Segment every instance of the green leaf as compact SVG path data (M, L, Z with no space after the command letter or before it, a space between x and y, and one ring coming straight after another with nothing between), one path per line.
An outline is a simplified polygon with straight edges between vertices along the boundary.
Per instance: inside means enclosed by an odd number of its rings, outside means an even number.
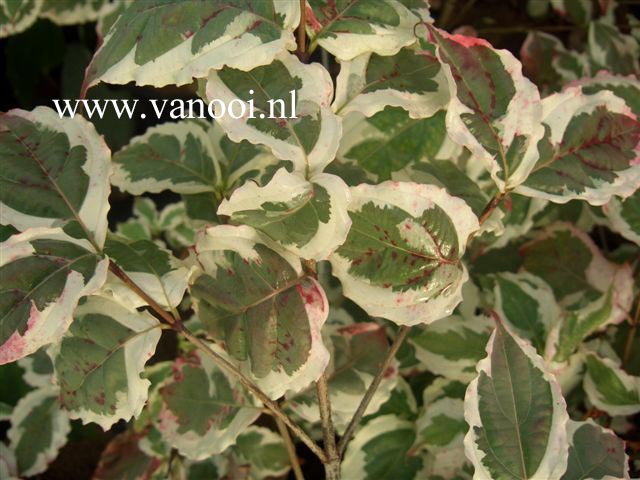
M625 75L636 74L640 71L639 61L640 53L640 48L636 39L629 35L622 34L618 28L607 19L603 18L589 23L587 53L593 65L592 71L606 70L612 73Z
M359 405L362 398L374 377L380 369L386 352L389 346L386 333L383 327L371 322L360 322L356 323L340 321L333 317L332 322L326 330L331 346L331 362L325 373L328 380L333 422L339 434L344 431ZM318 423L320 419L316 392L313 387L300 394L288 396L288 402L295 413L311 423ZM388 368L365 413L368 415L376 413L389 398L398 381L398 364L394 361Z
M533 81L544 92L558 91L569 82L577 80L589 74L589 66L585 54L566 49L563 44L556 36L535 30L529 32L520 50L520 55L525 75Z
M537 143L545 131L540 123L542 116L542 108L538 89L522 75L520 63L507 50L495 50L486 40L460 35L450 35L429 25L430 40L436 44L439 59L448 66L457 92L452 98L447 111L447 128L449 136L457 143L468 148L477 159L483 161L493 180L501 191L514 188L525 180L538 158Z
M111 13L119 6L119 2L110 0L44 0L40 16L48 19L58 25L71 25L97 21L98 19Z
M417 438L412 450L420 448L434 453L454 449L462 449L464 436L468 428L464 418L464 408L462 396L454 384L439 384L431 384L423 394L424 401L416 423ZM466 459L462 458L459 467L463 464ZM434 398L437 394L438 398Z
M103 297L91 296L74 313L74 322L59 344L50 352L54 361L56 375L60 390L60 400L63 408L68 411L71 418L81 418L83 423L94 422L106 430L121 419L128 420L139 415L146 401L150 381L141 378L145 363L153 354L160 337L159 325L156 319L146 312L138 313L132 308Z
M0 0L0 38L2 38L17 34L27 29L36 21L42 7L43 0L26 0L22 1Z
M12 362L37 351L41 346L58 341L70 325L73 311L81 297L95 292L104 284L107 274L108 260L97 257L88 241L75 239L63 233L60 229L33 228L24 233L15 235L0 245L0 364Z
M90 123L79 116L61 119L55 111L45 107L39 107L32 111L14 110L0 116L0 205L2 209L3 223L11 224L21 231L34 227L56 227L72 221L78 222L83 231L83 235L98 247L103 245L107 230L108 197L109 193L110 153L106 145Z
M570 444L567 470L560 480L578 480L587 478L604 480L614 478L629 479L628 458L625 452L625 442L616 436L614 432L597 424L592 419L580 422L570 420L567 426L569 444Z
M450 94L449 80L437 58L427 51L413 48L403 48L393 56L383 56L370 52L364 53L349 61L341 62L341 68L336 83L336 97L333 103L333 109L344 118L351 112L359 112L368 117L390 106L404 108L412 118L425 118L430 117L448 105Z
M222 202L218 210L219 215L231 216L231 223L252 226L298 256L319 260L324 259L345 240L350 222L347 211L350 194L347 185L337 176L323 173L315 175L310 183L298 174L291 174L281 167L267 185L260 187L250 181L235 191L229 199Z
M363 185L351 188L352 201L349 207L352 224L347 240L330 258L333 272L342 283L344 294L366 310L369 315L387 318L399 324L429 323L450 314L461 299L460 290L467 277L466 270L460 262L469 235L478 228L477 219L471 210L462 200L450 196L441 188L407 182L386 182L375 186Z
M279 2L272 0L222 0L204 5L198 0L150 0L143 2L133 2L112 26L88 68L85 80L84 90L101 81L116 84L124 84L134 81L139 85L151 85L159 87L171 84L184 85L192 82L193 77L205 77L210 69L219 69L226 65L248 71L255 66L269 64L278 53L296 47L292 31L299 22L299 4L295 2Z
M267 477L279 477L286 474L290 469L289 459L283 439L279 435L268 429L263 427L251 426L238 436L233 451L237 455L239 464L249 464L251 478L261 479Z
M640 82L632 75L628 76L614 75L605 71L599 71L595 77L581 79L576 84L582 86L582 94L591 95L604 90L608 90L614 93L618 97L624 100L633 113L638 117L640 114Z
M393 478L412 479L417 479L423 464L421 457L409 455L410 450L416 438L413 422L402 420L393 415L385 415L374 419L358 430L355 436L348 446L342 465L342 477L346 479L367 478L375 479L390 478L391 474Z
M58 403L58 388L53 386L48 386L32 391L20 400L16 406L10 418L11 426L8 433L9 445L15 456L20 476L31 476L45 471L47 467L56 457L59 451L66 442L70 427L69 419L64 411L60 410Z
M350 60L359 55L372 51L379 55L387 56L396 54L403 47L417 42L413 30L415 25L421 22L431 20L428 2L423 0L408 1L366 0L309 0L307 11L307 32L310 37L312 45L316 43L340 60Z
M105 244L105 253L140 287L152 298L162 306L166 308L175 308L180 304L187 287L188 268L181 266L180 261L167 250L150 240L142 240L132 241L113 235L109 235ZM118 279L112 277L106 286L121 303L138 307L147 304L127 286Z
M167 465L159 458L150 456L141 450L139 436L133 432L127 431L116 436L109 442L103 451L93 476L94 480L111 480L115 479L124 480L161 480L163 471Z
M402 170L415 165L419 162L435 159L446 144L447 140L444 111L426 119L412 119L408 112L400 108L388 107L368 118L358 113L351 113L344 120L344 133L338 153L338 159L356 163L365 170L378 182L391 179L394 173L402 173Z
M640 246L640 191L636 191L634 194L622 201L616 198L612 198L610 202L602 208L609 221L613 230L619 233L624 237Z
M321 342L320 329L328 314L328 303L324 292L318 281L303 275L300 258L283 250L250 227L223 225L206 229L197 239L195 248L201 269L192 275L190 290L199 319L213 338L223 343L230 356L240 363L240 367L256 380L263 390L273 398L278 398L288 390L299 390L318 378L328 362L328 353Z
M51 359L47 353L47 348L43 347L34 353L19 360L18 365L24 370L23 379L29 386L37 388L50 386L54 383L53 378L54 371Z
M209 357L194 352L188 356L179 358L174 364L172 378L167 379L160 391L163 401L158 425L164 440L189 459L202 460L214 454L219 453L235 443L237 436L247 428L260 414L260 409L255 406L251 397L231 378L218 368Z
M453 315L437 321L427 326L420 327L415 334L410 336L409 341L415 348L416 357L429 371L447 378L465 381L470 381L475 375L475 366L485 355L485 347L489 338L493 324L486 316L476 316L467 319L459 315Z
M166 123L151 128L143 135L134 137L128 145L114 155L113 160L116 166L112 182L122 190L137 195L144 193L159 193L166 189L178 193L189 194L214 191L220 182L220 168L209 128L204 122L186 121L178 123Z
M603 91L590 95L583 95L580 85L547 97L543 101L545 134L538 144L539 158L525 183L518 188L516 192L529 196L544 198L559 203L565 203L571 199L582 199L593 205L601 205L607 203L613 195L627 197L640 186L640 168L637 151L640 140L640 124L622 99L607 91Z
M475 475L490 478L528 479L532 478L559 479L566 469L568 449L566 427L569 418L560 388L552 374L546 372L543 360L528 343L510 333L496 315L497 326L487 346L487 357L478 364L478 375L469 386L465 398L465 416L470 428L465 438L466 456L472 461L476 471Z
M591 20L593 13L593 3L589 0L551 0L551 4L556 12L563 17L578 25L586 25Z
M613 416L620 415L631 415L640 412L640 377L632 376L626 373L621 367L619 361L599 356L595 353L589 352L586 358L587 371L584 380L584 389L590 401L599 409Z
M205 89L208 100L218 99L230 108L237 105L234 110L222 115L219 109L217 121L233 142L247 141L268 147L277 158L293 162L295 170L307 175L320 172L334 158L342 132L340 118L333 113L329 105L333 95L333 85L328 72L319 64L302 64L295 55L285 53L277 56L271 65L257 67L249 71L231 68L211 72ZM241 104L247 113L240 116Z

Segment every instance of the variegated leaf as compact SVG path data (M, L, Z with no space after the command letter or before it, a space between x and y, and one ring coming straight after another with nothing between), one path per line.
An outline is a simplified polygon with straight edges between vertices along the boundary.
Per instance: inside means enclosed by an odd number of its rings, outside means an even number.
M337 154L339 159L346 162L355 163L366 171L375 182L389 180L394 175L420 162L440 158L439 152L447 149L447 138L444 111L426 119L412 119L407 111L394 107L388 107L368 118L357 112L347 115L344 121L344 134Z
M439 61L428 51L415 48L403 48L393 56L383 56L370 52L364 53L349 61L342 62L336 85L336 96L332 106L337 113L344 117L351 112L360 112L368 118L389 106L404 108L412 118L427 118L447 107L451 89L450 78L444 71Z
M369 322L361 322L355 323L339 322L334 319L327 332L330 339L331 351L331 362L326 372L329 388L333 422L339 434L344 431L359 405L362 398L374 377L381 367L384 356L389 346L385 330L382 326ZM288 400L292 410L306 420L314 424L320 421L316 390L312 388L298 395L292 395ZM389 398L398 381L398 364L394 361L386 372L365 413L368 415L376 413Z
M576 24L585 25L591 20L593 13L593 3L589 0L551 0L551 4L553 8L558 14Z
M640 246L640 189L632 195L624 200L620 200L616 198L612 198L610 202L603 207L603 210L610 223L612 229L620 234L627 239Z
M194 351L189 356L180 358L173 365L173 377L166 381L160 391L163 401L159 419L159 428L165 441L189 459L200 460L221 452L235 443L237 436L260 416L260 409L256 407L253 400L236 381L229 377L215 365L210 358Z
M70 25L89 22L94 22L104 16L111 14L119 5L119 1L109 0L45 0L39 16L46 18L58 25Z
M616 436L614 432L597 424L592 419L585 421L576 421L570 420L567 425L567 436L570 445L567 470L560 480L568 480L589 479L598 480L629 479L628 462L628 457L625 452L625 442Z
M112 480L116 479L129 480L160 480L166 477L166 463L159 458L148 455L139 448L140 435L133 432L127 431L116 436L108 443L102 453L93 475L93 480Z
M107 274L108 260L99 258L87 240L71 238L60 229L33 228L21 234L14 235L0 245L0 364L11 362L33 353L44 345L58 341L70 325L73 311L81 297L95 292L104 284Z
M260 387L272 398L278 398L288 390L298 391L317 379L328 363L328 353L322 342L320 330L328 315L328 301L318 281L303 274L300 259L282 248L250 227L221 225L207 229L199 235L195 245L196 259L201 269L192 276L190 290L199 319L213 338L224 343L225 349L234 360L240 362L240 367L256 380Z
M420 327L417 332L409 337L409 341L415 348L415 357L430 371L446 378L464 381L469 381L475 377L475 366L485 355L485 347L489 338L493 324L486 316L476 316L468 318L458 315L453 315L437 321L427 326Z
M640 47L637 40L633 37L629 35L622 34L615 24L607 19L603 18L592 22L589 25L587 53L593 65L593 71L606 70L616 74L626 75L631 74L638 74L640 71L639 61L640 55Z
M338 176L322 173L316 175L308 182L300 174L288 172L282 167L267 185L261 187L250 181L235 191L229 199L222 202L217 214L231 217L231 223L251 226L263 233L287 249L303 258L319 260L326 259L332 251L344 242L350 226L350 221L347 211L350 198L349 188Z
M547 372L543 360L529 343L512 334L496 316L497 326L487 345L487 357L478 364L479 375L469 385L464 401L465 418L470 427L464 441L466 454L476 468L474 478L538 478L547 480L560 479L566 469L568 452L566 425L569 419L561 390L553 375Z
M311 40L311 49L317 44L332 54L340 61L350 60L359 55L372 51L379 55L387 56L396 54L402 47L410 45L416 42L414 31L416 24L431 20L428 1L418 0L409 2L401 0L307 0L306 18L307 22L307 31Z
M10 442L10 448L14 452L18 471L21 476L31 476L45 471L47 467L57 456L60 449L67 442L67 436L71 429L69 419L66 413L58 407L58 387L50 386L33 390L19 401L10 417L11 427L7 435Z
M24 369L23 379L28 385L37 388L51 386L54 382L53 376L54 374L53 363L47 353L47 348L43 347L34 353L19 360L18 364L23 371Z
M300 20L299 3L279 0L224 0L203 4L198 0L151 0L143 2L134 2L114 23L88 68L85 79L84 90L101 81L118 84L125 84L133 81L139 85L151 85L159 87L169 84L185 85L192 82L192 77L205 78L210 69L219 69L225 66L248 71L256 66L269 64L277 54L288 49L294 49L296 44L292 32Z
M527 36L520 50L520 56L524 72L528 78L532 79L540 89L547 92L560 90L566 83L585 77L589 72L589 65L585 54L566 49L563 44L556 36L538 31L530 31Z
M285 475L291 468L285 444L282 438L274 432L264 427L252 426L243 431L236 440L236 444L233 449L234 454L237 458L237 462L241 464L247 464L250 468L250 478L258 480L268 477L279 477Z
M460 35L450 35L433 27L429 27L430 40L437 45L438 56L452 76L456 88L447 111L447 131L453 140L469 149L478 160L483 162L501 191L514 188L525 180L538 159L537 142L545 134L541 123L542 109L538 89L522 75L522 66L509 51L494 49L486 40Z
M358 430L355 436L348 446L341 469L342 477L346 479L385 478L392 472L394 477L410 480L420 478L418 474L424 465L421 456L410 455L410 450L416 439L415 427L413 423L399 418L394 415L384 415L374 419Z
M640 412L640 377L630 375L623 370L618 360L601 356L594 352L588 352L586 359L587 369L583 385L588 398L593 405L613 416L618 415L630 415Z
M108 197L110 192L109 178L110 170L110 152L102 137L97 134L93 125L79 116L61 119L55 111L46 107L37 107L34 111L12 110L5 114L0 114L0 207L3 223L11 224L21 231L34 227L58 227L70 222L77 222L87 238L99 248L103 245L107 230Z
M494 298L493 307L503 320L507 322L514 332L522 338L529 340L540 355L544 354L548 333L560 316L560 309L556 302L552 291L548 284L538 277L525 272L516 274L505 272L494 276L495 285L493 290Z
M333 84L327 71L319 64L302 64L295 55L284 53L277 56L271 65L257 67L249 71L227 68L210 72L205 93L209 99L218 99L228 107L229 111L222 115L218 104L216 112L219 116L217 120L232 141L239 142L246 140L253 144L267 145L278 159L293 161L295 170L307 175L321 172L335 156L342 130L340 118L333 113L330 106L333 94Z
M601 205L607 203L613 195L627 197L640 186L640 124L623 100L606 90L590 95L583 95L580 85L546 97L543 101L545 134L538 144L539 158L525 183L518 188L517 192L529 196L545 198L562 204L572 199L586 200L593 205Z
M124 238L110 234L106 241L104 251L144 292L165 308L174 308L179 305L187 288L188 278L188 269L167 250L150 240L144 240L130 241ZM137 307L145 305L147 303L121 281L114 277L109 280L105 288L113 293L114 297L124 304Z
M19 480L17 462L14 454L8 447L4 442L0 442L0 478L8 480Z
M620 75L614 75L605 71L601 71L594 77L583 78L571 85L574 86L581 86L583 94L590 95L594 94L603 90L608 90L614 93L618 97L623 99L636 117L640 116L640 80L633 75L624 76Z
M100 296L91 296L76 309L73 323L59 344L55 345L49 352L53 359L57 381L60 387L60 402L71 418L80 418L84 423L95 422L105 430L121 419L127 420L139 415L146 401L150 382L140 377L146 362L153 355L160 336L159 322L147 312L138 312L114 301Z
M177 193L188 194L214 191L221 181L220 166L213 146L209 125L203 122L186 121L177 123L165 123L151 128L143 135L134 137L128 145L114 155L115 172L111 182L122 190L137 195L144 193L158 193L164 190L170 190Z
M22 1L8 0L0 0L0 38L20 33L30 27L36 21L42 7L44 0L26 0Z
M352 200L349 210L352 222L347 240L330 258L334 273L341 281L344 294L362 307L372 316L381 316L400 324L411 325L431 322L449 315L461 300L461 288L467 277L466 270L461 261L469 235L479 228L477 218L463 200L448 195L443 188L406 182L385 182L375 186L365 184L351 188Z

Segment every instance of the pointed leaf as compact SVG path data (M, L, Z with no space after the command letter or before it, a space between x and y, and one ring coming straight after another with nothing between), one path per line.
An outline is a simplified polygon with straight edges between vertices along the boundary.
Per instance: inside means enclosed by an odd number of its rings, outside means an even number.
M224 343L225 349L233 359L241 363L241 368L255 378L262 389L273 398L281 397L289 389L297 391L316 380L327 365L329 355L321 341L320 330L328 315L328 304L325 293L317 281L303 275L299 258L283 250L248 226L222 226L207 228L196 240L197 259L202 269L192 276L190 290L198 317L213 338Z
M392 0L308 0L306 13L307 31L313 44L316 43L340 60L350 60L361 54L372 51L379 55L394 55L403 47L415 43L414 27L418 23L431 20L429 13L429 3L423 0L409 2Z
M465 449L467 457L472 461L476 470L474 478L515 478L520 479L539 478L547 480L559 479L566 469L568 448L566 426L569 419L560 388L552 374L546 372L543 360L528 343L510 333L496 315L497 326L487 345L487 357L478 364L479 376L469 384L465 398L465 417L470 428L465 438Z
M73 324L60 343L54 347L50 353L54 361L56 375L60 390L60 401L71 417L82 419L83 423L96 422L105 430L121 419L128 420L133 416L139 415L146 401L149 381L141 378L145 363L153 354L160 337L159 325L156 319L146 312L140 313L104 297L92 296L75 311Z
M350 224L347 208L350 196L349 189L338 176L322 173L315 176L308 182L298 174L290 174L283 168L278 171L267 185L260 187L251 181L233 192L229 200L223 200L217 214L230 216L232 223L252 226L297 255L318 260L324 259L345 240Z
M334 158L342 131L340 119L331 111L330 104L333 94L333 84L327 71L319 64L302 64L295 55L284 53L276 57L271 65L258 67L247 72L232 68L226 68L210 73L206 88L208 100L217 99L230 107L224 116L219 111L217 120L233 142L247 140L253 144L267 145L278 159L293 161L295 170L307 175L320 172ZM241 114L244 105L247 114Z
M78 221L91 240L99 247L103 245L107 229L108 198L109 194L110 152L102 137L97 134L93 125L79 116L61 119L56 112L46 107L39 107L31 112L16 109L0 116L0 207L4 223L11 224L21 231L34 227L54 227L70 221Z
M629 35L622 34L617 27L606 19L602 18L592 22L589 24L587 52L591 62L593 63L593 71L606 70L616 74L628 75L640 72L639 60L640 54L640 48L636 39Z
M336 97L332 105L334 110L344 117L351 112L362 112L367 118L388 106L401 107L407 111L412 118L425 118L430 117L449 104L450 77L446 75L439 61L428 51L405 47L393 56L381 56L375 53L365 53L349 61L342 62L336 85Z
M10 442L10 447L16 458L18 470L21 476L31 476L45 471L47 467L56 457L60 449L67 442L67 436L70 431L70 424L67 414L58 407L58 387L50 386L34 390L21 399L16 406L10 418L11 427L7 435Z
M408 455L416 437L414 426L411 422L400 419L393 415L385 415L374 419L359 430L347 448L341 471L344 479L368 478L386 478L392 473L394 478L410 479L417 479L423 464L421 457Z
M567 470L560 480L576 480L589 478L596 480L619 479L629 479L628 464L628 458L626 454L624 441L616 436L614 432L597 424L592 419L580 422L570 420L567 426L568 440L570 445Z
M623 100L605 90L589 96L582 94L581 87L577 86L543 99L545 134L538 144L539 158L527 181L516 190L524 195L548 199L562 204L572 199L583 199L594 205L606 204L613 195L628 196L640 186L640 124Z
M152 0L140 3L135 1L117 20L110 30L87 70L84 89L103 81L108 83L123 84L133 81L139 85L151 85L159 87L169 84L185 85L192 82L193 77L205 77L210 69L219 69L226 65L244 70L270 63L279 52L296 47L292 32L299 21L299 3L270 0L225 0L203 4L198 0Z
M376 186L366 185L351 188L352 200L349 208L352 224L347 240L330 258L334 274L340 279L345 295L357 303L371 315L384 317L399 324L429 323L450 314L461 299L460 290L467 277L466 270L460 261L470 233L478 229L477 219L469 207L460 199L449 196L444 189L429 185L423 185L407 182L385 182Z
M178 123L165 123L151 128L143 135L134 137L128 145L114 155L113 160L116 166L112 183L122 190L137 195L144 193L159 193L167 189L177 193L188 194L213 191L220 181L220 168L213 145L209 127L205 123L186 121Z
M188 269L180 264L179 260L173 256L171 252L148 240L131 241L111 234L105 244L105 253L144 291L162 306L166 308L175 308L180 304L187 287ZM139 307L147 304L118 279L112 278L106 286L122 304Z
M167 380L160 391L163 401L162 409L159 420L159 428L165 441L175 448L183 455L190 459L201 460L223 451L235 442L238 435L243 431L260 415L260 411L254 404L252 399L237 382L218 369L209 357L194 352L189 356L175 361L173 377Z
M601 357L591 351L586 358L587 371L584 380L584 389L590 401L599 409L604 411L613 416L618 415L631 415L640 412L640 377L632 376L628 374L621 368L620 363L609 358Z
M545 131L541 125L542 109L538 90L521 72L522 65L507 50L495 50L486 40L460 35L451 35L429 26L430 38L438 47L438 56L453 77L457 92L453 95L447 111L447 131L454 141L470 149L473 155L484 162L494 181L501 191L515 187L524 181L538 159L536 144Z
M10 0L0 0L0 38L20 33L28 28L36 21L41 9L44 0L27 0L18 2Z
M12 362L37 351L41 346L58 341L70 325L73 312L80 298L98 290L106 280L108 260L102 259L92 252L92 248L87 240L78 240L68 236L59 229L33 228L24 233L15 235L0 245L0 364Z

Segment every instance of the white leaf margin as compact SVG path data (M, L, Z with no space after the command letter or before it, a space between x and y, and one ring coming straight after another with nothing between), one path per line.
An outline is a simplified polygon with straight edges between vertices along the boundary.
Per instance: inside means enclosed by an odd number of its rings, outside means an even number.
M624 100L616 96L610 91L600 91L594 94L587 95L583 94L581 86L575 86L549 96L542 100L543 112L543 122L551 129L550 141L553 146L560 144L569 123L574 117L584 113L590 114L600 107L604 107L610 112L621 114L636 120L635 116ZM514 192L527 196L546 199L555 203L565 203L574 199L586 200L590 205L599 206L606 204L614 195L625 198L634 193L640 186L640 141L632 150L636 157L630 161L630 167L626 169L615 173L617 177L612 183L601 181L594 179L595 188L584 186L584 192L580 193L567 190L561 194L554 194L541 191L525 185L519 185Z
M44 451L38 452L35 462L31 467L24 471L20 472L20 476L31 476L45 471L47 467L57 456L59 451L65 444L71 428L68 416L62 409L57 409L52 412L52 436L51 443ZM10 441L10 448L15 449L15 447L22 439L24 433L20 426L21 422L26 419L41 402L49 398L53 397L57 399L58 395L58 388L54 386L50 386L37 389L30 392L18 402L10 418L11 427L7 435Z
M40 312L32 302L27 329L22 336L16 330L12 335L0 348L0 364L10 363L35 352L41 347L50 343L57 342L67 330L72 321L72 316L80 297L97 292L106 281L109 263L108 259L103 259L98 262L92 278L85 284L82 274L72 270L68 275L62 292L59 298L51 302ZM14 235L0 245L0 266L32 255L35 250L31 245L32 241L43 239L64 241L78 245L90 251L92 247L88 241L83 239L75 239L67 235L59 228L31 228L25 232Z
M508 326L503 324L494 330L487 344L487 356L477 364L478 375L483 372L491 379L491 356L498 328L504 328L504 334L512 337L522 351L528 358L533 366L541 372L543 377L549 384L552 396L553 409L551 429L546 450L536 472L532 474L532 478L560 479L567 467L568 449L566 426L569 420L565 401L559 384L553 375L547 369L543 360L529 343L511 332ZM474 479L488 479L492 478L489 470L482 463L485 453L481 451L477 445L477 437L474 431L474 427L482 427L482 422L479 410L478 383L480 374L467 387L464 402L464 416L469 428L464 440L465 454L475 467Z
M9 23L0 25L0 38L3 38L20 33L26 30L37 20L43 5L44 0L33 0L33 9L26 15L22 16L17 23ZM12 0L0 0L0 9L5 16L9 17L8 13L9 3ZM22 2L19 7L22 8L27 2ZM11 2L15 4L19 2Z
M73 118L62 118L51 108L40 106L30 112L18 109L11 110L4 115L20 117L32 122L41 127L63 134L68 137L70 148L81 146L87 150L87 158L81 169L88 177L89 182L87 192L79 211L78 215L93 236L99 247L103 247L108 227L107 216L110 206L108 199L110 192L109 178L111 174L111 153L102 136L98 134L93 124L78 115ZM0 212L4 223L8 223L22 231L35 227L54 227L59 225L60 219L52 218L38 217L20 212L0 202Z
M314 110L315 105L319 108L320 134L311 152L306 153L300 144L294 144L279 139L248 124L250 104L239 99L220 78L215 70L210 72L206 87L206 95L209 102L219 98L226 105L235 100L243 103L246 107L246 116L236 119L229 115L222 115L216 121L224 130L231 141L238 142L246 140L253 144L266 145L278 159L292 161L296 170L309 175L319 173L334 159L342 133L341 118L334 114L330 106L334 91L331 77L325 68L318 63L304 64L294 55L285 52L276 56L274 60L281 62L290 74L301 79L302 86L296 93L297 106L296 113L301 115Z
M543 112L539 91L535 85L523 75L521 63L508 50L494 49L486 40L458 35L451 35L441 30L437 30L443 37L469 47L476 45L491 49L500 59L505 69L510 74L516 92L508 104L506 114L498 121L500 141L506 152L517 134L528 136L526 152L520 163L514 171L510 171L506 181L497 176L503 169L500 160L490 154L467 127L460 115L473 112L458 99L456 83L451 80L452 91L446 117L447 132L452 140L460 145L469 149L477 160L484 163L494 182L502 193L513 189L525 181L539 158L537 144L544 134L544 128L541 123ZM440 61L448 76L452 77L451 68L447 63ZM440 46L436 51L440 59Z
M268 202L289 202L298 196L307 194L311 189L313 184L317 184L326 190L330 198L330 218L328 223L319 222L318 229L316 233L308 243L300 247L294 244L282 244L282 247L303 258L318 260L326 259L334 249L341 245L346 239L351 223L347 210L351 195L348 187L340 177L331 174L321 173L306 181L300 174L287 172L286 168L280 168L269 183L263 187L251 182L247 182L241 187L235 190L229 199L223 200L218 209L218 215L226 215L231 217L234 213L249 210L260 210L263 203Z
M351 299L373 316L383 317L402 325L427 324L451 314L453 310L462 300L461 288L468 278L466 267L461 262L462 274L458 282L447 295L443 294L424 303L421 290L415 290L407 292L394 292L390 289L374 286L364 279L353 276L349 273L351 262L336 252L329 259L333 269L333 273L342 283L344 295ZM396 206L415 218L434 206L440 207L451 219L458 237L459 257L463 256L469 235L479 229L478 219L467 204L460 198L450 196L444 188L408 182L387 181L377 185L364 184L351 188L352 199L349 211L359 211L365 203L371 202L378 207Z
M599 410L606 412L612 416L625 416L634 414L640 412L640 400L637 404L617 405L607 402L606 396L601 392L592 378L587 367L584 378L583 385L584 390L592 404L596 406ZM639 399L640 399L640 377L630 375L621 368L620 363L613 360L596 354L595 352L587 351L586 356L592 356L607 368L614 374L628 391L635 392Z
M246 71L261 65L268 65L280 52L296 49L296 44L293 31L300 21L299 3L286 0L273 0L275 11L284 17L284 26L280 39L264 44L259 37L246 31L256 20L256 16L247 11L240 14L231 24L227 25L224 34L212 42L201 47L198 53L192 54L193 36L156 58L142 65L138 65L135 61L136 44L127 55L100 76L91 79L85 78L84 91L101 81L112 84L126 84L133 81L140 86L150 86L161 87L171 84L179 86L192 83L193 78L206 77L210 69L220 69L226 66ZM104 39L102 46L108 45L114 34L113 26ZM101 50L94 55L95 59Z
M281 436L268 428L252 425L241 433L239 437L245 434L255 433L261 436L261 440L258 448L271 445L282 445L283 448L286 448L283 440ZM251 458L246 458L240 454L237 456L245 463L251 463L251 475L260 479L267 477L278 477L287 473L292 467L288 464L286 465L279 470L271 469L266 465L255 462L251 462ZM289 460L287 456L287 461Z
M99 414L83 407L78 410L66 410L70 418L82 420L83 424L96 423L105 431L122 419L127 420L139 416L147 400L150 381L141 377L146 363L153 355L161 335L158 321L147 312L138 312L110 299L97 295L93 295L88 297L86 302L76 309L75 317L93 313L106 315L123 326L136 332L133 336L127 339L124 345L125 364L127 381L127 392L123 396L120 391L116 396L116 409L112 415ZM61 343L59 342L50 347L47 352L54 364L60 351Z
M53 2L48 2L49 9L46 8L47 4L40 13L40 17L47 18L57 25L64 26L97 21L101 18L112 13L120 6L118 1L102 0L102 4L98 8L94 8L95 0L93 2L89 1L82 1L75 4L69 9L65 9L60 12L56 12L54 8L51 8Z
M213 163L216 182L219 183L221 176L219 161L212 143L212 135L202 123L193 121L185 121L181 122L167 122L150 128L143 134L132 138L128 144L121 149L118 153L124 152L128 149L137 145L146 144L152 135L159 135L175 137L183 149L189 134L194 137L209 155ZM140 195L144 193L159 193L165 190L170 190L176 193L185 194L193 194L214 191L215 185L203 185L202 183L190 182L177 183L169 179L159 179L150 178L139 180L132 180L130 174L120 163L114 162L114 171L111 182L120 189L134 195ZM135 160L129 160L129 164L135 163Z
M455 85L451 76L446 74L442 64L437 74L432 79L438 84L435 92L415 93L388 88L367 93L362 93L366 86L366 73L371 56L374 52L366 52L349 61L343 61L336 82L336 92L334 101L332 105L333 111L343 117L355 110L369 117L389 106L402 108L409 112L410 117L414 119L431 117L440 110L446 108L450 101L450 92L455 91Z
M250 378L272 399L279 398L288 392L293 393L300 391L319 378L329 364L329 353L323 342L321 330L329 314L328 300L321 285L314 278L308 277L311 287L298 284L310 325L311 347L306 361L291 377L283 370L269 372L265 377L257 378L252 374L250 360L239 362L224 352L225 358L237 365L244 374ZM214 276L218 268L222 268L219 262L221 253L226 250L234 251L246 259L258 259L259 255L254 248L257 243L265 245L283 258L301 276L303 272L301 262L298 256L285 250L267 237L248 226L217 225L198 233L195 246L196 259L201 268L193 271L190 280L191 284L203 271L210 275ZM197 313L197 301L195 307Z
M373 33L362 34L358 33L332 33L330 37L315 39L315 34L323 28L315 16L311 8L307 8L307 32L312 42L317 41L318 45L332 54L340 61L350 60L359 55L371 51L383 56L395 55L402 47L415 43L417 39L414 33L414 27L418 24L423 22L432 21L428 9L421 9L415 14L397 0L386 0L386 4L394 9L398 15L399 21L398 26L385 26L372 24L368 25L373 29Z
M633 196L622 201L618 198L612 197L608 204L603 206L603 211L608 219L613 230L618 232L626 239L640 246L640 230L634 230L627 220L624 217L622 212L623 208L622 202L633 198ZM640 202L640 194L637 190L634 196L638 196L638 202Z
M260 409L256 408L259 402L251 395L246 394L247 408L241 408L227 427L221 430L216 427L210 427L202 437L193 431L178 433L179 426L178 419L168 408L164 402L157 421L157 425L163 439L190 460L203 460L211 456L222 452L235 443L237 437L261 415ZM223 373L232 387L238 383L223 370L218 368L208 356L202 355L197 351L193 353L199 357L201 366L208 376L209 388L210 393L215 390L215 385L211 383L210 377L216 370ZM211 348L220 353L221 349L213 344L209 344ZM167 382L173 380L169 378Z

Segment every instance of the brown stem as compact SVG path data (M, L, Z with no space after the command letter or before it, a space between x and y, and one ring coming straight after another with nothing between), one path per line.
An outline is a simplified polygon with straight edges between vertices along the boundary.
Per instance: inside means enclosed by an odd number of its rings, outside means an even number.
M287 427L281 419L277 417L275 417L276 424L285 444L294 475L296 480L304 480L304 476L302 471L294 444L290 435Z
M504 197L505 197L505 193L497 193L489 202L486 206L479 218L479 225L483 225L493 212L499 205Z
M324 452L299 426L294 423L284 411L234 365L213 350L202 340L196 336L185 327L182 322L166 311L131 279L125 272L112 262L109 267L112 272L147 303L152 310L197 348L212 358L216 365L233 376L268 408L270 409L275 417L281 419L302 442L306 444L309 448L324 463L328 462Z
M296 52L298 56L301 60L305 57L306 47L306 0L299 0L300 8L300 22L297 31L297 48Z
M338 480L340 477L340 457L337 450L335 438L335 431L332 419L331 408L327 378L324 372L316 383L317 394L325 447L326 454L328 458L328 462L325 466L326 476L326 480Z
M395 340L388 351L380 369L370 385L356 411L338 445L338 453L341 458L344 453L347 445L373 397L373 396L400 347L404 341L409 331L410 327L406 326L402 326L398 332Z
M626 340L625 347L622 360L622 365L623 367L628 364L629 359L631 354L633 343L637 330L638 324L634 323L631 327Z

